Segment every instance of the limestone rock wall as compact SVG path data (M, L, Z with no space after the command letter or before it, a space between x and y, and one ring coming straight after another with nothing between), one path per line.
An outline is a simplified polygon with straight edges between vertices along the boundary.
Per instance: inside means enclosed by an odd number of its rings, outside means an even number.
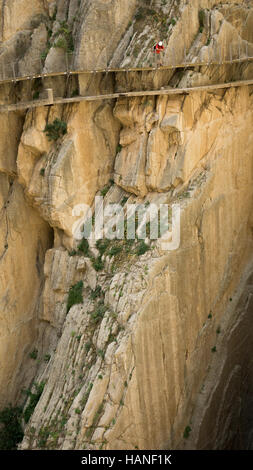
M252 329L251 325L253 308L252 263L250 262L243 277L241 284L228 309L217 332L217 353L215 353L207 377L202 386L197 400L191 422L192 431L186 442L180 442L179 447L193 449L252 449L252 356L251 352L252 338Z
M28 197L39 209L44 218L55 228L63 231L63 244L70 249L73 240L72 230L73 220L72 211L76 205L81 204L91 205L98 189L102 189L113 175L114 159L118 142L120 124L113 115L111 103L90 102L76 106L71 110L65 110L60 107L54 107L50 110L37 108L35 112L28 113L18 152L17 161L19 179L23 186ZM68 121L68 134L57 147L49 142L43 131L47 122L52 123L56 117ZM40 173L44 169L43 177Z
M183 108L179 97L178 107L182 109L182 123L187 121L193 135L184 137L189 145L194 136L200 146L199 155L193 163L184 151L184 165L193 164L189 176L185 176L185 185L157 196L163 200L178 201L182 208L182 236L180 248L176 252L162 253L155 247L140 258L127 258L112 274L110 265L105 264L105 272L97 274L92 267L89 259L79 257L78 264L63 251L52 251L46 265L65 266L62 280L58 279L54 266L50 275L46 267L46 280L43 317L63 333L48 366L37 379L47 381L42 397L27 428L22 448L87 448L119 449L124 448L163 448L181 445L183 430L190 421L196 398L208 372L217 338L217 330L232 298L241 292L238 286L252 250L252 224L250 220L252 207L252 139L250 131L252 124L251 98L249 89L244 88L208 97L208 120L205 109L206 95L197 98L203 113L198 111L194 95L188 98ZM70 272L75 272L73 283L83 279L83 305L72 307L66 317L67 292ZM173 118L175 110L165 98L160 98L151 111L159 116L163 108L169 122ZM205 129L209 128L209 123L219 129L210 148L205 147ZM128 122L129 111L121 106L122 125ZM114 187L108 197L121 200L122 196ZM93 301L92 293L98 285L103 292ZM133 169L133 161L126 157L125 166L129 171ZM129 109L139 109L135 99ZM139 165L138 174L144 179L144 171ZM235 131L232 137L230 132L232 119ZM148 152L146 147L143 158L148 162ZM103 305L103 315L99 316L99 306ZM200 137L198 128L203 130L204 136ZM195 108L194 115L187 113ZM199 116L196 126L194 116Z
M20 392L21 388L44 382L43 392L25 430L21 449L97 449L228 448L252 445L252 428L247 416L252 407L250 397L252 387L250 371L251 344L250 315L252 311L252 151L252 86L207 93L193 92L189 96L134 98L46 107L1 117L0 170L1 237L0 382L0 407L10 402L27 406ZM75 66L93 67L94 61L118 66L147 64L151 59L152 42L162 35L166 44L165 57L180 62L184 56L196 60L219 52L237 55L238 48L252 51L252 1L232 1L217 4L215 0L152 2L152 8L159 12L157 21L146 17L146 2L60 0L37 2L33 10L24 2L2 2L2 39L0 60L15 59L24 74L42 52L44 70L55 71L66 59L66 50L56 42L67 35ZM94 207L94 197L103 194L107 203L155 203L181 204L181 243L177 251L165 252L154 241L147 252L139 256L136 243L131 247L123 243L118 252L112 242L101 258L92 241L88 250L79 248L71 230L79 215L72 212L76 205L85 204ZM110 77L79 78L79 92L133 88L188 85L252 77L252 65L219 68L213 72L207 67L199 67L184 74L135 74L127 78L120 75L115 84ZM57 118L67 123L67 133L55 142L48 141L44 129ZM82 301L67 309L72 286L81 287ZM25 14L10 25L8 17L23 3ZM66 94L66 83L61 79L53 86L57 94ZM17 88L4 88L0 100L17 92ZM200 32L199 9L204 9L204 28ZM193 429L188 440L182 438L187 425ZM28 92L24 85L18 91L22 96ZM36 361L28 355L35 348ZM48 78L41 88L53 84ZM22 35L21 52L16 48ZM164 30L163 18L170 21ZM244 436L238 441L238 428ZM235 406L234 393L240 396Z

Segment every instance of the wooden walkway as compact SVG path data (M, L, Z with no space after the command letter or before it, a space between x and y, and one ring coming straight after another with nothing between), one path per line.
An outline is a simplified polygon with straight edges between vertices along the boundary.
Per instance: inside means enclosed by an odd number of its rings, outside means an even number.
M84 101L109 100L124 97L157 96L158 95L180 95L189 94L195 92L210 92L221 89L226 89L236 87L248 86L253 85L253 79L249 80L243 80L226 83L201 86L186 88L176 88L164 87L157 90L143 91L121 92L91 96L77 96L70 98L53 98L53 89L47 89L48 93L48 98L35 100L28 102L23 102L15 104L4 105L0 106L0 112L5 112L16 111L43 106L75 103Z
M93 70L67 70L56 72L46 73L32 74L24 76L20 76L16 75L14 69L11 77L5 78L3 73L0 79L0 84L6 84L10 83L36 79L40 78L44 79L46 78L76 75L104 73L124 73L139 72L162 71L178 69L187 69L197 67L203 67L218 66L238 64L253 61L253 57L249 57L245 56L240 58L235 59L215 61L205 62L187 62L179 64L172 64L158 67L152 66L153 67L117 68L104 68Z

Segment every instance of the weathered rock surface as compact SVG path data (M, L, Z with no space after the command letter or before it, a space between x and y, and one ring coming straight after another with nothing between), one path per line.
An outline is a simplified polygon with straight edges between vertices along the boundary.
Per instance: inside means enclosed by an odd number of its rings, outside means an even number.
M160 448L180 445L183 430L190 420L196 397L206 376L213 354L211 350L216 341L216 331L235 292L252 249L252 235L250 221L252 205L252 139L250 131L252 124L251 98L247 88L208 97L208 112L205 105L207 96L199 97L198 108L195 96L186 99L183 108L179 97L178 107L182 112L178 119L186 133L189 128L193 134L183 136L189 147L189 158L186 151L183 161L186 169L181 176L188 190L175 196L182 206L182 222L181 247L175 252L146 254L125 271L126 264L110 279L99 274L97 282L105 293L103 303L105 310L103 318L98 325L92 323L92 316L97 307L85 293L84 305L72 307L63 326L63 334L57 348L51 370L47 370L41 378L47 378L46 389L28 427L23 448L38 447L40 430L54 430L54 419L62 413L67 421L65 432L61 434L57 419L56 427L59 437L56 444L48 435L47 447L74 448L135 448ZM177 121L169 115L170 105L162 107L158 99L157 113L166 129ZM66 310L66 301L61 293L62 305L55 301L55 315L64 317ZM82 279L87 287L86 272L81 273L76 271L75 280ZM210 122L214 137L209 148L207 134ZM123 143L132 142L131 134L123 131ZM30 427L34 427L39 434L31 437ZM131 123L126 110L124 123ZM231 119L236 132L231 136ZM67 273L71 272L70 263L66 261ZM67 394L69 398L68 405L63 401ZM72 373L67 372L72 363Z
M0 307L0 383L0 408L10 402L23 404L22 388L37 383L45 383L43 392L25 430L21 449L75 449L252 448L252 402L251 345L253 220L252 215L253 189L252 87L244 87L173 97L146 97L45 107L1 117L0 168L0 269L1 284ZM63 66L68 50L55 46L59 36L71 33L75 50L73 60L76 67L93 68L94 64L120 66L149 64L153 60L152 45L160 36L165 42L164 60L182 61L236 56L239 50L253 52L252 37L253 2L233 0L218 4L215 0L201 0L173 2L152 2L152 7L159 13L156 20L145 2L60 0L38 1L31 7L25 2L2 2L0 63L15 58L23 74L33 66L35 58L43 53L45 70L52 71ZM178 203L181 208L181 241L178 250L164 252L154 240L145 254L137 255L137 244L111 241L101 256L92 239L89 248L80 248L72 233L73 225L82 215L82 203L94 208L94 197L103 194L107 203L145 203ZM112 77L82 77L70 84L61 78L53 84L54 92L62 95L77 86L81 93L169 86L185 86L252 77L252 64L242 66L198 67L184 74L167 72L120 74L114 84ZM67 134L52 142L43 130L57 118L67 124ZM9 99L14 90L6 87L1 94L1 101ZM27 85L14 88L19 95L30 94ZM10 24L10 18L23 7L25 13ZM40 85L42 92L53 83L50 78ZM187 425L192 429L188 440L182 438ZM35 362L29 355L34 347L39 359ZM200 26L199 9L204 11ZM81 212L72 212L77 205ZM72 293L72 303L66 311ZM238 439L238 428L243 438Z
M40 218L36 210L28 205L24 197L22 187L16 182L12 183L6 174L1 173L1 204L0 271L1 296L0 303L0 334L1 338L0 353L1 362L0 373L0 383L2 384L0 394L0 407L15 401L20 394L22 386L29 384L35 371L33 366L26 368L27 362L32 346L37 339L37 331L38 323L37 319L39 302L42 286L42 280L45 251L49 248L52 241L51 233L47 223ZM20 372L21 362L25 363L23 368Z
M68 248L73 237L72 233L73 219L72 211L76 205L85 204L91 206L98 189L104 187L113 173L113 166L119 132L119 122L113 117L111 104L101 103L84 103L73 108L68 120L68 133L59 146L50 144L44 132L46 122L53 122L56 117L61 116L61 108L53 107L49 115L46 109L37 108L35 112L28 113L19 148L17 163L20 182L24 185L27 194L52 226L64 231ZM45 171L41 177L42 167Z

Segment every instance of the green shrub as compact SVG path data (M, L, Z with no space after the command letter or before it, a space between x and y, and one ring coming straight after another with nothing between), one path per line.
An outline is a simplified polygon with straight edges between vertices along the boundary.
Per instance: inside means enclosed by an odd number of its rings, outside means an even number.
M190 435L191 431L192 430L190 426L187 426L184 431L184 434L183 435L184 439L188 439Z
M40 173L40 175L44 177L45 173L45 168L41 168Z
M105 352L101 349L100 348L97 352L99 356L100 356L103 360L105 356Z
M123 207L126 203L128 201L128 197L126 196L124 196L121 202L121 206Z
M39 432L39 436L40 438L38 442L38 445L40 448L44 448L46 446L47 440L50 434L49 428L45 427L45 428L42 427Z
M83 287L83 281L79 281L79 282L70 288L68 297L67 306L67 313L68 313L71 307L76 304L80 304L83 303L83 297L82 293Z
M91 313L91 317L92 323L98 324L97 323L103 318L105 311L106 313L107 308L101 300L98 305L96 309Z
M93 289L90 295L90 297L93 301L94 300L102 295L103 293L102 289L100 285L98 285L95 289L94 291Z
M47 362L49 362L51 357L51 355L50 354L46 354L44 357L44 361Z
M41 54L41 60L44 62L45 61L49 51L50 47L47 47Z
M44 389L45 383L46 382L42 382L39 384L34 384L35 389L35 393L32 393L30 390L26 391L27 395L31 398L30 399L29 403L25 410L23 415L24 419L24 420L27 424L29 420L32 415L37 404L41 396Z
M34 349L29 355L30 358L36 360L38 355L38 350L36 349Z
M92 344L90 341L86 343L85 344L85 349L87 353L88 353L91 348Z
M114 180L112 179L110 179L109 182L110 183L106 186L100 191L101 195L101 196L105 197L112 185L114 184Z
M67 41L65 37L61 37L54 43L54 47L57 48L61 48L65 50L66 51L68 50L68 46Z
M137 255L140 256L146 253L150 248L143 240L139 242L137 247L136 250Z
M60 27L57 32L57 35L60 36L56 42L55 41L54 47L58 47L63 49L67 52L73 52L74 50L74 43L72 34L72 30L69 26L66 21L64 21L60 23Z
M66 122L59 120L61 119L56 118L51 124L46 124L44 131L49 141L57 141L59 138L67 133L67 126Z
M78 251L83 253L85 256L89 256L89 244L87 239L83 238L81 242L78 247Z
M24 435L21 424L22 413L22 409L19 407L13 407L9 406L3 409L0 413L0 421L1 425L0 432L0 450L14 450L17 448L17 444L22 441Z
M73 250L69 252L69 256L75 256L77 253L77 251L75 250Z
M120 253L122 250L122 246L114 246L110 249L109 254L110 258L111 257L116 255Z
M106 239L100 239L96 241L96 247L98 250L100 254L101 257L106 251L109 246L111 241L110 240L105 238Z
M108 192L110 188L110 186L105 186L100 192L102 197L105 197Z
M92 264L94 268L97 272L103 270L104 266L104 264L101 258L101 256L97 257L99 258L93 258L92 260Z
M203 31L204 27L205 13L205 11L204 10L200 10L198 14L199 24L201 30L202 28L202 31L199 32L202 32Z

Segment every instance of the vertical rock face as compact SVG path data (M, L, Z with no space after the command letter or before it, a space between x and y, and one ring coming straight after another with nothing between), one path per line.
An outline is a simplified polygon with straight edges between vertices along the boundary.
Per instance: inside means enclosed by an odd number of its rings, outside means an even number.
M72 211L76 205L84 204L92 205L96 193L99 188L103 188L113 174L114 157L118 140L119 122L113 117L111 105L98 102L80 104L74 108L68 119L68 134L57 147L49 142L43 131L47 122L52 123L56 117L64 116L64 111L60 108L55 107L48 113L46 109L38 108L36 112L28 113L19 148L17 161L19 178L25 188L26 193L31 200L39 209L45 219L53 226L63 231L67 246L71 246L66 237L72 239L72 230L73 220ZM42 178L41 174L42 167L44 171Z
M25 0L14 1L10 0L5 0L1 2L2 32L2 41L7 41L13 37L18 32L31 28L31 20L35 17L39 15L45 15L45 2L42 0L34 0L32 3Z
M95 2L86 1L87 12L83 19L80 31L80 38L76 60L77 68L85 64L85 67L92 69L106 65L120 40L123 33L136 10L137 4L137 0L129 0L127 3L123 0L99 0ZM100 27L94 28L95 23Z
M252 379L252 330L251 326L253 307L252 265L249 265L242 280L241 288L224 318L222 328L217 332L222 334L217 343L218 356L214 355L210 370L196 402L195 411L192 418L192 432L187 443L181 445L191 448L204 449L252 449L252 390L253 386Z
M21 386L31 380L34 371L20 370L20 365L28 356L31 347L37 337L37 310L42 287L44 258L45 252L50 246L52 242L52 237L47 223L40 218L36 210L28 205L22 188L18 183L15 176L15 167L11 168L11 177L8 173L10 169L11 159L5 169L2 165L0 176L1 185L0 206L1 213L0 258L0 283L1 287L0 308L0 334L1 338L0 355L0 380L1 384L0 403L2 407L10 402L14 402L20 396ZM3 130L3 140L7 137ZM7 148L11 149L11 144Z
M147 114L161 117L151 120L153 132L161 132L171 124L189 133L178 139L178 153L183 143L187 142L184 156L178 164L175 159L175 172L180 170L185 189L175 188L173 201L181 204L182 214L181 246L176 252L164 253L154 250L139 259L127 257L121 266L116 264L116 273L111 273L110 265L105 264L105 272L97 275L87 259L74 261L63 251L52 251L46 265L46 281L43 316L56 328L62 330L62 336L45 372L38 376L40 380L48 379L44 393L27 429L23 448L36 448L41 445L40 435L46 433L48 448L96 448L121 449L138 447L145 449L184 446L181 441L183 430L190 421L196 397L202 386L209 369L217 339L217 332L232 298L241 295L246 284L240 285L240 279L252 252L252 225L250 217L252 206L252 138L250 130L252 125L251 97L247 87L217 95L186 98L183 107L180 97L173 107L164 97L147 110ZM155 165L150 165L151 173L146 176L145 167L150 158L148 145L143 152L144 166L133 172L133 161L129 155L135 156L144 136L132 125L134 112L117 103L115 114L122 123L122 148L115 161L115 173L136 175L144 181L156 171ZM67 291L70 285L69 274L74 283L83 280L83 305L72 307L66 318ZM169 197L168 192L159 187L161 201ZM135 180L131 187L123 188L136 194L138 188ZM129 109L138 111L138 100L132 100ZM231 328L230 324L221 328L221 338ZM108 195L109 201L116 198L116 187ZM235 437L237 428L231 427L231 443ZM63 432L59 416L67 421ZM64 282L57 275L57 269L62 270ZM160 161L160 152L157 146L156 161ZM98 294L94 297L95 287L101 288ZM51 433L57 433L57 440L51 438ZM211 145L207 135L214 135ZM35 434L30 433L31 426L37 430ZM131 153L126 150L128 145L134 149ZM142 126L142 122L136 118L135 123ZM180 110L175 121L175 109ZM232 121L235 132L231 135ZM205 107L208 99L208 112Z
M1 314L0 321L1 343L0 353L1 361L0 375L1 389L0 402L2 406L17 399L21 390L21 386L31 379L30 373L24 369L20 373L19 367L24 358L28 357L31 346L37 338L37 311L39 297L41 293L44 258L45 251L49 248L52 242L48 225L40 218L35 210L27 205L22 189L16 182L10 186L7 176L1 176L1 186L7 189L1 209L1 254L0 258L1 268L1 297L0 308Z
M22 449L75 449L252 448L251 398L252 312L253 221L252 216L253 188L252 86L172 97L142 97L35 108L23 115L16 113L1 116L0 167L0 289L0 383L0 405L21 403L26 411L30 398L23 404L20 389L39 383L44 388L33 413L25 422ZM74 61L76 67L93 67L95 58L103 66L103 56L110 65L147 65L152 58L152 42L162 35L167 38L165 57L180 61L186 55L192 60L238 53L238 47L253 50L251 33L253 2L231 1L217 5L215 0L196 0L192 2L152 2L152 9L145 1L36 1L32 9L24 2L2 2L2 45L0 59L18 57L18 68L26 73L37 55L42 52L45 69L52 72L63 61L72 46L71 35L75 46ZM106 203L119 203L125 212L127 204L179 204L181 211L181 244L175 251L163 251L156 241L137 242L110 240L88 245L73 238L73 225L80 221L88 205L94 210L94 197L104 195ZM139 89L163 86L185 86L252 77L252 66L246 63L242 66L198 67L185 73L119 75L115 83L108 77L81 77L75 82L81 93L109 90ZM44 130L56 120L67 128L67 133L50 141ZM61 95L73 88L73 83L48 79L41 89L50 83ZM9 19L22 5L25 14L10 25ZM16 47L22 34L24 51L18 56ZM22 97L27 93L26 84L14 90ZM6 98L7 88L1 94L2 102Z

